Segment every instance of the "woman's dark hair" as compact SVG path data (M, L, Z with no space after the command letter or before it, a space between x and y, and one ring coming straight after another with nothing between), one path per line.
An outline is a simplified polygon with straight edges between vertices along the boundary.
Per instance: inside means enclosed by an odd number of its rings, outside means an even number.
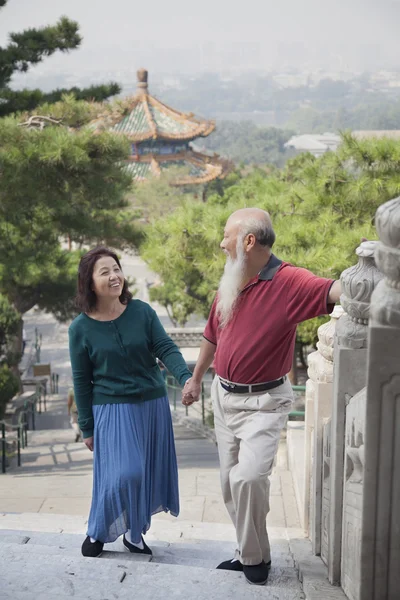
M95 264L101 257L108 256L114 259L121 269L121 265L117 255L108 248L100 246L91 250L81 258L78 270L78 276L77 295L75 301L77 308L81 311L87 313L92 312L96 305L97 298L95 293L92 288L93 282L93 273ZM126 305L132 297L131 293L128 289L127 281L125 279L123 287L119 300L122 304Z

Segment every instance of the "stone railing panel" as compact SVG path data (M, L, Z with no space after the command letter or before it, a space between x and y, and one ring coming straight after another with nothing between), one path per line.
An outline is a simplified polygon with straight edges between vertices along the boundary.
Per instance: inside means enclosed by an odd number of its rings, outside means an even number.
M344 469L343 514L341 570L341 586L350 600L360 600L359 592L361 572L360 565L361 541L362 510L364 469L364 447L365 425L366 393L366 387L352 398L346 408L345 460Z
M184 347L188 348L195 347L200 347L201 342L203 338L204 327L196 327L194 328L165 328L166 332L173 341L180 347Z
M306 454L306 465L310 465L307 474L309 473L310 518L309 531L315 555L320 554L321 548L322 485L322 458L323 424L324 419L330 418L332 410L333 372L333 347L336 324L344 312L341 306L336 306L328 322L319 327L318 336L317 351L308 356L308 371L309 379L307 383L307 390L312 386L313 396L313 420L312 424L313 438L313 452L309 459ZM310 404L305 410L311 409Z
M400 497L400 197L381 206L376 213L376 227L381 241L376 250L376 260L385 277L378 285L372 296L370 313L366 410L365 435L365 466L360 560L361 578L359 600L383 600L400 598L400 521L399 517Z
M368 333L369 306L373 291L382 277L375 264L374 257L377 242L363 242L357 249L358 263L343 272L341 277L342 293L340 301L346 313L337 323L334 351L334 360L333 405L331 427L331 467L329 525L329 554L328 561L329 581L334 584L340 584L341 572L342 533L344 472L344 449L346 414L346 405L351 397L355 396L366 384L367 347Z
M322 473L322 488L321 533L321 557L325 564L328 565L329 549L329 521L330 499L330 467L331 445L331 419L324 419L323 430L323 450Z

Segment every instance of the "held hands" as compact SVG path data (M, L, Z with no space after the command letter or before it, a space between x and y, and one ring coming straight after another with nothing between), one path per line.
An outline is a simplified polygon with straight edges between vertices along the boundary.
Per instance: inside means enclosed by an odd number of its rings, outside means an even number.
M195 381L192 377L186 381L182 393L182 405L189 406L195 402L199 400L200 395L201 391L201 382Z
M88 449L93 452L94 443L94 439L93 436L88 438L83 439L84 442Z

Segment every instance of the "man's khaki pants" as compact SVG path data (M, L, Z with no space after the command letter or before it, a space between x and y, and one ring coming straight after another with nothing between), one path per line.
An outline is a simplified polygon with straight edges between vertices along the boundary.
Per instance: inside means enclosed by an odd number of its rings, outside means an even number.
M266 518L269 511L269 479L278 447L281 430L285 425L293 403L293 391L288 377L283 384L267 392L249 395L233 394L224 390L217 375L213 381L211 393L213 403L215 428L218 446L222 492L224 501L236 530L238 549L235 557L245 565L256 565L270 560L270 549L266 525Z

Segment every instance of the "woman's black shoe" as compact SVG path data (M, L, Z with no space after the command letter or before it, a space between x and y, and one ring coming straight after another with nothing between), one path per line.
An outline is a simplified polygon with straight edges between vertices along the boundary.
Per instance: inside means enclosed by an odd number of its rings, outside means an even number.
M132 553L149 555L152 556L152 552L150 548L148 547L143 538L144 537L141 538L143 545L143 549L141 549L129 542L124 535L123 538L123 543L126 548Z
M81 551L83 556L88 557L98 557L102 554L104 545L103 543L98 541L92 542L91 541L89 536L87 536L82 545Z
M263 560L260 564L256 565L243 565L243 571L246 579L250 584L259 585L265 585L268 579L269 569L267 564Z

